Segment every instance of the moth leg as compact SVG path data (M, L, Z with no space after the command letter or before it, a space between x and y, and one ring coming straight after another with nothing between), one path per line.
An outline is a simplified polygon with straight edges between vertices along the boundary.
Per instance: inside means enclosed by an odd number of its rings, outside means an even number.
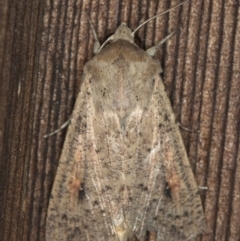
M184 126L178 122L177 123L180 129L181 128L183 130L190 132L197 133L201 133L199 132L201 131L197 130L190 129Z
M70 119L68 120L61 126L56 130L48 134L44 135L44 138L47 138L51 136L56 134L61 131L67 126L69 125L70 121Z
M198 186L198 189L201 190L208 190L208 186Z
M88 15L87 15L89 23L90 23L90 25L94 38L95 42L94 43L94 48L93 50L94 54L98 53L100 48L100 43L98 38L97 35L96 31Z
M152 57L154 56L158 48L164 43L171 37L173 36L173 33L174 35L176 31L174 31L171 33L163 39L156 45L151 47L152 48L147 49L146 52Z

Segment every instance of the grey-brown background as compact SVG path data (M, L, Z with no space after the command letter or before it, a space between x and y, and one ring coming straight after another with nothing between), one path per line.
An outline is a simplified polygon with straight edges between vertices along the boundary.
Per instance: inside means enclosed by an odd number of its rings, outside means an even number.
M146 19L180 2L179 0L28 0L0 0L0 178L0 236L2 241L27 241L44 240L45 220L49 196L65 135L67 129L45 140L43 135L56 129L69 118L78 92L83 65L93 56L93 38L85 12L87 12L92 20L102 43L123 20L133 29ZM208 225L208 233L201 240L223 240L240 241L240 141L240 11L239 0L193 0L143 27L136 35L142 40L142 47L147 48L158 42L169 33L176 30L176 34L164 44L156 56L162 64L164 71L163 78L178 120L183 126L200 132L182 131L184 140L198 185L208 187L208 191L200 191Z

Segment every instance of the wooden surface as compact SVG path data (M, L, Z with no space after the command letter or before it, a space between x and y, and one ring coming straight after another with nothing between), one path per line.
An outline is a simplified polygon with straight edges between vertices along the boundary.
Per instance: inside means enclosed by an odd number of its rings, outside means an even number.
M131 0L98 0L56 0L52 1L42 0L0 0L0 177L0 236L2 241L31 241L44 240L45 220L49 197L66 130L47 139L42 138L45 134L55 130L69 118L79 89L83 64L93 56L93 38L86 15L88 13L102 43L123 20L133 29L150 17L180 2L179 0ZM175 10L149 23L137 32L143 48L147 48L158 42L170 33L175 30L175 35L163 45L156 56L162 64L164 71L163 78L178 120L183 126L199 132L182 131L184 140L198 185L208 187L208 191L200 191L208 226L207 234L201 237L201 240L240 241L240 141L240 24L240 8L238 0L192 0Z

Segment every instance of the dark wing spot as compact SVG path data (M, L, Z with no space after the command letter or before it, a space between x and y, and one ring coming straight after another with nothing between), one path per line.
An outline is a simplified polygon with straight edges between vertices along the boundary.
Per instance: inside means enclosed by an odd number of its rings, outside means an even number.
M84 211L87 216L89 213L91 213L91 210L87 209L84 210Z
M123 185L121 185L119 191L122 192L125 190L125 186Z
M171 190L167 182L166 181L165 186L164 193L166 197L172 199L171 192Z
M148 187L146 185L143 189L144 191L148 191Z
M152 79L152 87L153 87L155 83L155 79Z
M164 120L167 121L169 120L167 115L165 113L164 118Z
M175 219L180 219L180 217L181 216L177 215L176 214Z
M106 191L113 189L109 186L107 185L106 185L105 187Z
M78 194L78 198L79 200L83 200L85 197L84 183L81 183L80 186Z

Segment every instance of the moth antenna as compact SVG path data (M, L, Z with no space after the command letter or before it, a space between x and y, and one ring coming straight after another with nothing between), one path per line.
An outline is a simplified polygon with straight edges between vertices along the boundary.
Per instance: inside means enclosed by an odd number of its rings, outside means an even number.
M94 37L96 43L97 42L99 45L97 50L95 46L95 48L94 48L96 51L93 52L96 53L100 51L108 42L112 40L112 36L110 36L100 47L100 44L96 31L90 18L87 13L86 14L88 18L88 20L90 24Z
M113 39L111 35L101 46L98 51L99 52L107 43Z
M88 20L90 24L90 25L94 38L95 42L94 40L94 52L95 54L99 52L100 47L100 43L95 29L91 20L88 14L86 13Z
M208 186L198 186L198 189L201 190L208 190Z
M147 20L141 24L132 32L132 36L134 36L136 32L137 31L144 25L150 21L168 12L169 12L175 8L176 8L182 5L189 0L186 0L182 2L181 3L174 6L167 10L162 12Z
M180 125L182 124L178 122L179 129L180 128L183 130L194 133L194 132L197 133L201 133L199 132L201 131L197 130L190 129L182 125Z
M177 32L175 31L174 31L171 33L162 40L156 45L146 50L146 51L151 57L155 55L157 49L170 38Z
M48 134L44 135L44 138L47 138L51 136L56 134L61 131L67 126L69 125L70 121L70 119L67 121L61 126L56 130Z
M90 18L88 14L86 13L88 20L90 24L91 29L94 37L95 41L98 41L99 43L99 41L96 31Z

